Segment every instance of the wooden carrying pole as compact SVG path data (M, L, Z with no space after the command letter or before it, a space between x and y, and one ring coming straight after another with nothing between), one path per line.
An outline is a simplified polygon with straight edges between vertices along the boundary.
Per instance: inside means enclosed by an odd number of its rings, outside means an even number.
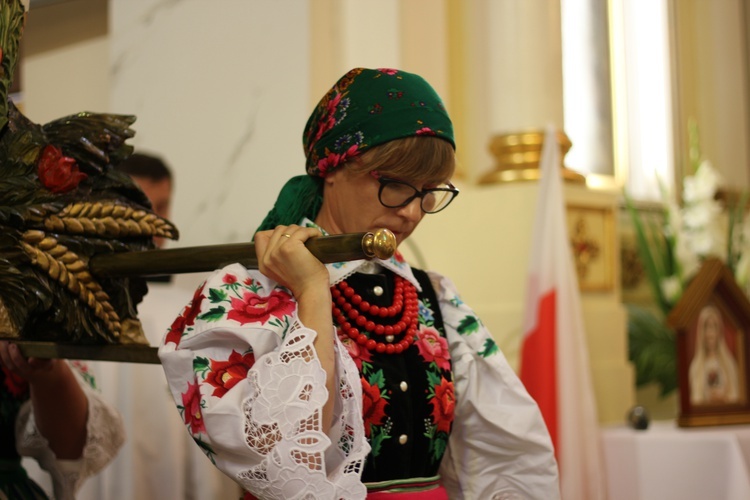
M250 269L258 269L258 264L254 243L241 243L220 245L96 255L89 261L89 268L92 274L101 277L149 276L213 271L233 263L239 263ZM391 257L396 249L395 235L386 229L380 229L374 232L358 233L316 237L306 241L305 245L315 257L324 263L330 263L373 258L387 259Z
M233 263L240 263L250 270L259 268L254 243L220 245L96 255L89 262L89 268L92 274L101 277L122 277L163 275L213 271ZM29 357L74 359L158 364L157 347L132 344L85 345L12 339L0 339L11 341L18 345L23 355ZM324 236L308 239L304 244L322 263L330 263L373 258L388 259L395 253L397 244L395 237L387 228L371 232Z

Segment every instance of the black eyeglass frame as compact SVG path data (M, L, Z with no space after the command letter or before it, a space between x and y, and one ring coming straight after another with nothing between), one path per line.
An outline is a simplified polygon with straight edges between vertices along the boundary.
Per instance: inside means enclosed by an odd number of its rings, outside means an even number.
M415 198L420 197L420 207L423 212L427 214L433 214L438 213L448 207L452 202L460 193L459 189L449 182L447 187L429 188L419 190L407 182L381 175L378 172L378 175L373 175L380 184L378 195L378 199L381 204L388 208L398 208L406 206L412 202ZM385 187L390 184L398 184L406 186L413 190L414 194L398 205L389 205L382 201L382 194ZM426 210L423 205L425 196L429 194L438 192L450 193L451 197L446 204L437 210L430 211Z

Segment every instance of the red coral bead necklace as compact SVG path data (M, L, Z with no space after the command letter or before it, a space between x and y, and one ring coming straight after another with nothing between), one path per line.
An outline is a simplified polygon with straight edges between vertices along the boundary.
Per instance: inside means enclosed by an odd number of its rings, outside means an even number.
M333 318L338 326L337 331L341 338L347 336L368 350L379 353L394 354L401 353L415 341L418 327L418 299L416 288L407 280L394 274L394 286L393 301L390 306L379 306L371 304L362 298L346 281L342 281L331 288ZM386 342L380 342L370 337L368 333L385 337ZM398 342L392 342L395 336L404 333L403 338ZM379 322L387 318L395 323L386 325Z

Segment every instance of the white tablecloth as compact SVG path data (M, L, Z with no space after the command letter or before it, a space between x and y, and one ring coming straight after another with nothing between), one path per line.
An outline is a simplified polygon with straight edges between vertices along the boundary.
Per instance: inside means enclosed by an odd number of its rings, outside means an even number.
M673 422L652 422L647 430L639 431L623 426L602 429L602 438L608 483L609 500L750 500L750 426L729 426L680 428Z

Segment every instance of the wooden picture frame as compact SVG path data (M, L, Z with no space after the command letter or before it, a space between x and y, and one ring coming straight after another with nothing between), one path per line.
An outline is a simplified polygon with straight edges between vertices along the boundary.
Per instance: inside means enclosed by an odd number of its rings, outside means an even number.
M677 364L680 407L678 425L683 427L739 424L750 423L750 366L750 344L748 337L750 322L750 301L734 280L730 270L718 259L706 260L666 320L676 333Z

